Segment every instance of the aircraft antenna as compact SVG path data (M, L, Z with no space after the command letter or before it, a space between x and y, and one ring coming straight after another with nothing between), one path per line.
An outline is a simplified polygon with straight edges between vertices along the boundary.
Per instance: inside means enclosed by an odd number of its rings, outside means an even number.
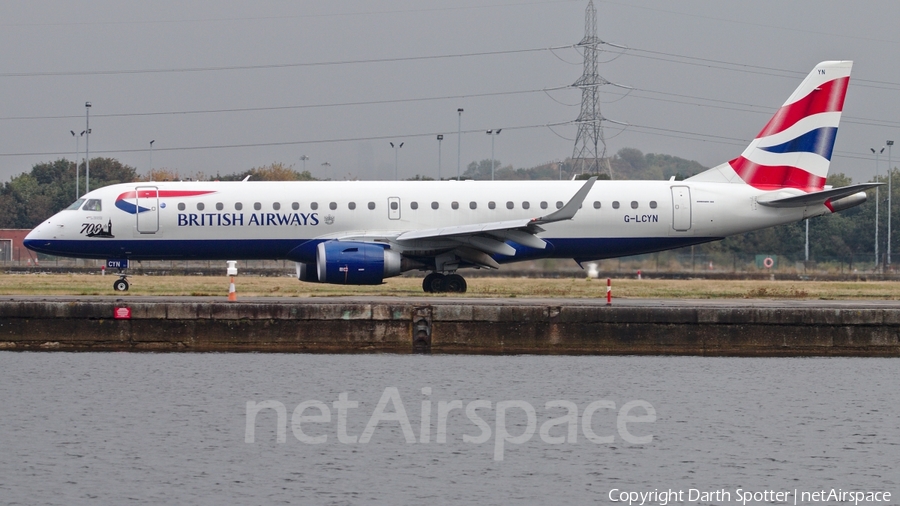
M611 180L612 172L606 156L606 145L602 125L603 117L600 110L599 99L599 87L611 83L597 74L599 45L603 42L597 37L597 14L593 0L589 0L585 13L585 36L577 45L582 48L584 56L584 74L571 86L582 89L582 101L580 113L576 121L578 129L571 161L581 173L599 174L601 160L605 160Z

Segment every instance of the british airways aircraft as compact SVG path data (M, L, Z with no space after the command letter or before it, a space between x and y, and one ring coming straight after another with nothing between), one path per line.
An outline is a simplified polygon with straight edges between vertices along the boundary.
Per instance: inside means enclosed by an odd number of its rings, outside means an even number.
M683 181L581 181L233 182L149 182L118 184L91 191L34 229L23 242L29 249L51 255L114 260L243 259L284 259L296 262L299 280L354 285L382 283L384 279L410 270L431 271L422 281L425 292L466 292L466 281L457 272L464 268L498 269L503 263L544 258L572 258L578 262L647 253L692 245L843 210L863 203L873 183L832 189L824 187L852 66L851 61L829 61L818 64L739 157ZM124 276L113 285L117 291L129 288Z

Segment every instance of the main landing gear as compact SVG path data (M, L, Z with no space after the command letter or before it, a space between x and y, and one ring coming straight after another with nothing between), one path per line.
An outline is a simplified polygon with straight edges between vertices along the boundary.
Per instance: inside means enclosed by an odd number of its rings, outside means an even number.
M465 293L467 289L467 284L464 278L457 274L444 275L444 274L434 272L427 275L423 281L423 290L427 293Z

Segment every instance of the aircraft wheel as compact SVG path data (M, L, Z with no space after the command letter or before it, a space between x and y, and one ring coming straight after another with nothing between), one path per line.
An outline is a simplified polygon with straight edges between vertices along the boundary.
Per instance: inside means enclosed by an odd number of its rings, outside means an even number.
M433 272L426 276L423 281L423 290L427 293L442 293L445 289L445 276L442 274Z
M115 291L119 291L123 292L128 290L129 289L129 285L127 281L123 278L121 278L113 283L113 287Z
M457 274L453 274L446 277L444 281L444 287L446 292L459 293L465 293L467 289L467 284L464 278Z

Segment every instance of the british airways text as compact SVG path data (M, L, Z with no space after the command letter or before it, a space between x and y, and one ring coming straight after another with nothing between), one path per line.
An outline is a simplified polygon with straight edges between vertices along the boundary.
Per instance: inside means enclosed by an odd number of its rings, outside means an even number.
M178 213L178 227L221 227L244 226L315 226L319 224L318 213L257 213L251 214L246 218L244 214L230 213Z

